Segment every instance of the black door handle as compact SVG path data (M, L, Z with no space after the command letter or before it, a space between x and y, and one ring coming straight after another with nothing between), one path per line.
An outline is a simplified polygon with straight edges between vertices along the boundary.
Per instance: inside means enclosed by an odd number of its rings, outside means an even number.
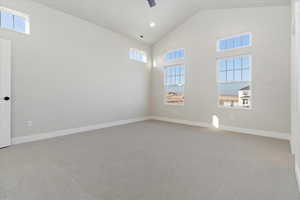
M9 101L10 99L10 97L4 97L5 102L6 101Z

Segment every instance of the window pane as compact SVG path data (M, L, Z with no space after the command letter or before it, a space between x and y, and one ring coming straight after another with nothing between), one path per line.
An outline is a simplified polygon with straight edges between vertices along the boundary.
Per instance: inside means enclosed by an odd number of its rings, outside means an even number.
M234 68L234 59L232 58L228 59L227 60L227 70L233 70Z
M236 56L238 57L226 58L219 60L219 69L221 68L222 61L226 61L227 67L227 70L218 72L218 79L219 105L227 107L246 108L251 108L251 92L250 88L251 74L251 69L250 56ZM246 65L246 68L242 68L243 60ZM235 69L229 71L228 69L232 69L232 62Z
M180 51L180 58L184 58L184 50L182 48Z
M219 46L220 50L226 50L227 49L226 40L221 40Z
M219 71L226 71L227 67L226 66L226 61L227 60L223 59L219 61Z
M228 41L228 49L230 49L234 48L234 38L230 38L232 39L228 39L227 43Z
M245 81L250 81L250 70L248 69L243 69L242 74L242 80Z
M243 35L232 37L227 39L221 40L218 41L219 49L220 50L222 51L227 50L243 47L252 45L250 43L250 34L248 33Z
M243 69L248 69L250 64L249 60L249 56L242 56L242 65Z
M25 33L26 31L26 19L22 17L18 16L14 16L14 29L15 31Z
M226 80L226 71L224 72L220 72L219 75L219 82L226 82L227 78Z
M145 63L147 63L147 56L145 52L141 50L134 49L130 49L129 56L130 59Z
M180 84L183 85L184 83L184 75L181 75L180 78Z
M172 60L173 58L173 53L169 53L169 60Z
M3 12L1 12L1 27L7 28L9 29L13 29L13 15L9 13Z
M240 57L236 57L235 59L234 57L234 66L235 70L239 70L242 69L242 65L241 58Z
M176 51L176 59L180 59L181 57L181 51L179 50L180 51Z
M235 37L234 40L234 48L239 48L240 46L240 42L239 37Z
M227 81L234 81L234 71L227 71Z
M242 71L240 70L235 70L234 74L235 73L234 75L235 81L242 81Z
M172 60L175 60L176 58L176 52L173 52L171 53L172 57L171 55Z
M181 59L184 58L184 50L182 49L178 49L180 50L175 50L167 53L165 57L165 60L168 61L172 61L177 59Z
M250 35L248 34L246 35L241 36L242 40L242 46L249 46L250 44Z
M235 108L251 108L251 95L250 84L247 82L232 82L230 83L219 83L218 85L219 99L219 105L226 107Z
M166 93L165 99L166 103L175 104L183 104L184 102L184 66L178 65L174 65L176 66L173 66L165 68L165 77L169 80L165 81L167 83L165 87L165 95Z

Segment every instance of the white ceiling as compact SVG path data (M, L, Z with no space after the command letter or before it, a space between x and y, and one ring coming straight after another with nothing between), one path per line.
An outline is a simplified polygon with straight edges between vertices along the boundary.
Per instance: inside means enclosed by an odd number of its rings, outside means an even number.
M143 41L150 44L154 43L164 36L178 25L184 22L187 18L191 16L201 9L227 8L246 7L281 5L288 5L291 0L157 0L157 6L153 8L150 8L146 0L33 0L35 1L70 14L115 31L126 35L133 38L139 39L139 35L144 35ZM152 21L156 23L156 27L151 29L148 22Z

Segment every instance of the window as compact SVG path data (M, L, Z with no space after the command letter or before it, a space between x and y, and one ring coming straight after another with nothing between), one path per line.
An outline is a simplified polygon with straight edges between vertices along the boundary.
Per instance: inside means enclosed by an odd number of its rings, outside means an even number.
M165 100L167 104L182 105L184 104L184 95L185 75L185 67L182 65L172 65L174 66L169 66L165 67Z
M251 108L251 56L236 56L238 57L225 58L219 59L217 69L218 73L217 84L218 82L219 102L219 106L238 108Z
M238 56L238 57L222 59L219 60L219 82L224 82L243 81L250 81L250 56Z
M147 63L147 56L145 52L140 50L131 48L129 52L129 56L131 60L139 61L140 62Z
M4 28L16 31L17 32L29 34L29 17L26 15L10 9L2 7L0 7L0 24L1 28Z
M179 50L174 50L167 53L166 53L165 57L165 61L169 62L174 61L180 59L184 59L185 55L184 49L177 49Z
M229 38L218 40L217 47L217 51L223 51L235 49L244 47L248 47L251 46L252 40L251 33L247 33L240 35L231 37Z

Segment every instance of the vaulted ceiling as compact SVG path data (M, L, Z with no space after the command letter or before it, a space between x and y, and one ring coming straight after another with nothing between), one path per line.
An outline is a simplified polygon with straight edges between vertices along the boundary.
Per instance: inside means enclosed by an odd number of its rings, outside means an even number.
M216 9L229 8L246 7L267 6L288 5L291 0L157 0L157 6L153 8L150 8L146 0L33 0L48 6L54 8L112 30L140 40L139 36L142 35L144 36L143 42L150 44L154 43L198 11L202 9ZM149 25L150 22L155 22L156 26L152 28Z

